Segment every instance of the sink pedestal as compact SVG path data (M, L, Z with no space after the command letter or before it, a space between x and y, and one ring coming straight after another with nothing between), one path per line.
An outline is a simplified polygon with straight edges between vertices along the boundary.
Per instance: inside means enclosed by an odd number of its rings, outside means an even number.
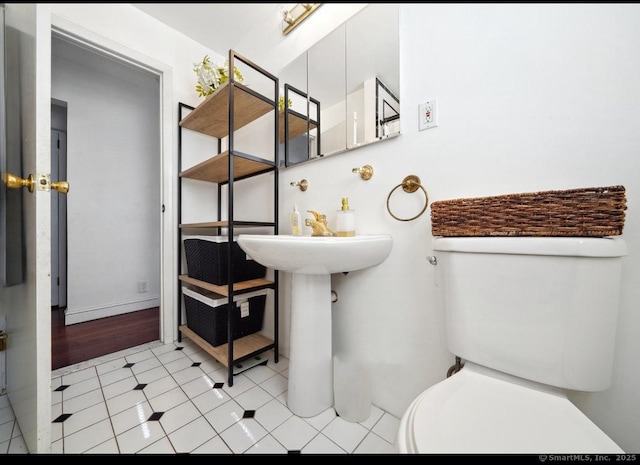
M313 417L334 405L331 298L331 274L365 269L382 263L388 256L392 247L392 237L388 235L361 235L350 237L340 237L326 236L322 237L279 235L261 235L239 234L237 241L240 246L250 257L266 267L291 273L291 315L289 369L287 403L290 411L301 417Z
M290 348L287 404L292 413L302 417L312 417L333 406L333 365L332 352L331 283L329 274L318 275L293 273L291 285L291 317Z

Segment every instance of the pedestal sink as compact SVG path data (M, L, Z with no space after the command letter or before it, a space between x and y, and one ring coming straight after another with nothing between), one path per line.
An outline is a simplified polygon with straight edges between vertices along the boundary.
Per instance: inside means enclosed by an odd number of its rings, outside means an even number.
M269 268L292 273L291 292L291 316L289 369L287 402L290 410L300 417L312 417L333 406L333 375L330 274L335 273L354 271L378 265L388 257L392 247L392 237L388 235L360 235L352 237L315 237L309 236L240 234L236 242L252 259Z

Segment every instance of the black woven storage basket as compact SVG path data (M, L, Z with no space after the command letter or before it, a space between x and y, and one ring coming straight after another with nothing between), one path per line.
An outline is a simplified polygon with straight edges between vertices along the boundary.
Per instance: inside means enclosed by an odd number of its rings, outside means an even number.
M183 240L189 277L217 285L228 285L228 278L227 261L229 246L226 237L213 236L205 238L196 236L192 237L186 236ZM246 254L234 240L231 245L233 268L233 282L237 282L260 278L264 278L266 273L266 267L249 258Z
M193 291L184 290L184 296L186 315L186 323L189 328L213 346L218 346L228 342L228 307L226 298L213 293L199 295ZM262 294L248 297L249 313L246 317L241 317L241 307L242 295L236 296L231 314L234 329L233 334L233 340L258 332L262 330L266 298L266 291ZM222 300L226 302L216 306L212 306L214 300ZM192 297L189 293L196 296L197 298Z

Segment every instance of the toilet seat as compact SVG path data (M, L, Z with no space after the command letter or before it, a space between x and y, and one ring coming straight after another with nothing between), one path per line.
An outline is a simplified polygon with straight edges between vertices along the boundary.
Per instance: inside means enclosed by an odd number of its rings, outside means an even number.
M572 403L561 391L507 375L467 362L462 370L423 392L409 407L402 418L398 434L397 447L402 453L532 453L586 454L591 453L623 453L622 449L605 434Z

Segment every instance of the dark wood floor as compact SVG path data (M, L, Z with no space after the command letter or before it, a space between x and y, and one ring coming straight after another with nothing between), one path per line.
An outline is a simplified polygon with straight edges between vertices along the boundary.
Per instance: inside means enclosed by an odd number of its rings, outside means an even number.
M71 365L139 345L159 340L159 308L153 308L66 326L64 324L64 309L53 307L52 312L51 326L52 336L52 370Z

